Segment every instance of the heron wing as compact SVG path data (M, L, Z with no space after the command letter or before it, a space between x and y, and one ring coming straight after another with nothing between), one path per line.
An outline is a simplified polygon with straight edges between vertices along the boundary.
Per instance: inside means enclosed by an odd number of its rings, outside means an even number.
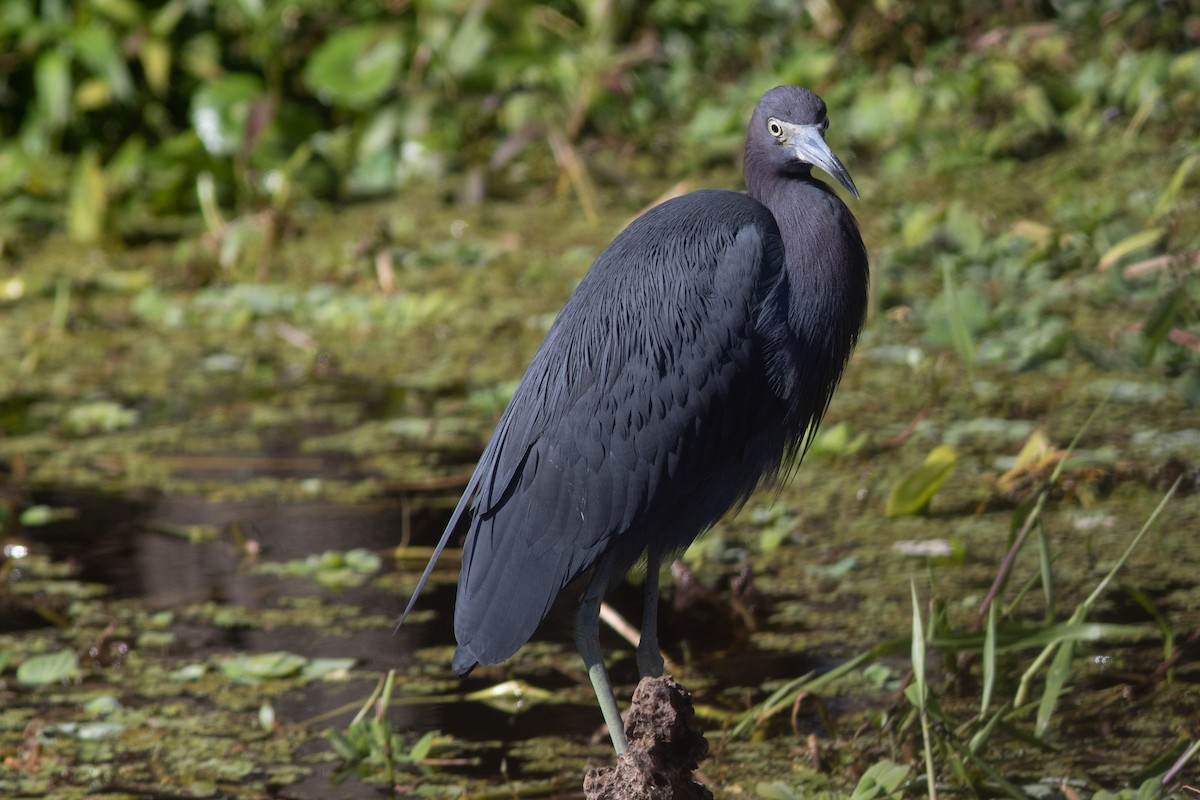
M759 474L737 479L748 486L702 485L720 472L716 460L729 457L727 441L739 442L737 430L767 394L754 324L758 307L779 280L783 254L775 221L762 205L740 193L706 190L657 206L630 225L602 254L566 304L531 363L479 463L466 493L473 495L473 518L465 546L454 621L459 647L454 666L462 674L479 662L495 663L512 655L532 634L563 587L616 547L625 549L628 563L645 549L648 522L671 529L649 535L665 538L669 549L684 545L754 487Z

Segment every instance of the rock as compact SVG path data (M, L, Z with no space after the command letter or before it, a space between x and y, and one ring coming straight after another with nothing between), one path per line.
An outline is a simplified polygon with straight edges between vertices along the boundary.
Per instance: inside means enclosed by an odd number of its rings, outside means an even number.
M708 752L708 745L696 721L689 693L671 678L643 678L636 689L625 724L628 746L614 767L593 768L585 776L584 789L587 800L712 800L713 794L693 779L692 773Z

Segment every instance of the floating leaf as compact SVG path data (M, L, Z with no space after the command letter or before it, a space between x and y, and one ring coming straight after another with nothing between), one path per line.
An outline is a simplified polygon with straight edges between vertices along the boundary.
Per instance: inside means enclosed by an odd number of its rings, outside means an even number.
M316 658L305 664L301 672L301 678L307 681L316 680L332 676L343 675L353 668L357 660L353 658Z
M16 675L18 683L28 686L40 686L58 683L73 678L79 674L79 664L77 654L73 650L65 649L58 652L34 656L26 660L18 667Z
M268 701L264 700L260 707L258 717L260 726L264 731L269 732L274 730L276 722L276 717L273 705Z
M116 696L112 695L100 695L84 704L83 708L87 713L99 715L111 713L118 710L122 707L120 702Z
M65 432L77 435L90 435L98 433L110 433L131 427L137 422L138 414L136 410L128 409L113 401L96 401L74 407L67 412L63 421L63 428Z
M75 518L79 513L75 508L65 507L56 508L40 504L28 507L19 515L19 520L22 525L28 527L36 527L56 522Z
M253 681L279 679L295 676L301 671L307 662L304 657L286 652L277 652L237 657L221 662L220 667L223 673L234 679Z
M859 560L854 556L848 556L830 564L826 565L810 564L805 566L805 572L811 574L835 579L843 577L857 566Z
M169 679L177 681L186 681L197 680L203 677L208 671L206 665L197 663L186 665L169 673Z
M80 741L95 741L114 737L124 732L128 728L125 724L110 722L66 722L46 728L46 732L61 734Z
M520 680L510 680L465 695L465 699L482 702L491 707L510 713L514 713L527 707L537 701L552 701L556 698L553 693L539 688Z
M928 506L933 496L951 475L957 463L957 453L953 448L943 445L935 448L929 454L922 465L901 479L894 487L886 503L885 514L890 517L912 515L924 511Z

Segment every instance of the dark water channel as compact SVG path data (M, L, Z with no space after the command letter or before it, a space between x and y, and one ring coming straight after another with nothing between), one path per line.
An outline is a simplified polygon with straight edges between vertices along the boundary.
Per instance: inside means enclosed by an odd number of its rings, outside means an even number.
M352 658L355 664L348 679L310 681L268 693L277 724L307 729L294 755L314 758L310 775L278 789L286 797L360 797L364 787L353 780L334 790L328 779L334 770L329 744L314 735L327 728L344 729L366 699L379 675L396 668L399 676L388 718L407 743L432 730L468 745L437 777L440 784L462 780L553 778L553 743L568 744L563 757L573 759L576 777L589 756L602 763L610 754L590 686L573 649L569 601L560 604L530 646L505 666L482 668L460 682L449 669L456 562L449 557L420 600L419 612L398 632L393 625L424 564L419 557L392 559L393 548L405 537L414 549L434 543L447 516L442 504L406 497L356 506L262 501L218 502L148 493L120 497L65 491L34 491L30 503L75 511L72 517L25 531L30 550L71 568L75 581L106 587L94 612L81 614L77 607L58 605L55 612L70 621L63 637L78 644L85 670L81 685L122 684L121 703L132 705L160 702L174 691L168 686L145 686L155 675L139 673L147 661L169 670L190 664L215 664L239 654L292 653L305 659ZM727 585L714 590L701 589L683 610L663 601L662 626L673 658L695 653L687 668L701 703L732 697L761 699L761 682L829 668L841 659L807 652L766 652L750 646L745 628L727 608ZM256 567L265 563L296 563L323 553L359 549L383 555L381 570L360 585L326 589L311 577L262 574ZM519 709L463 698L511 678L519 678L554 698ZM36 598L8 604L0 618L0 634L32 635L50 630ZM630 647L605 631L614 680L628 693L637 679ZM225 711L229 703L198 685L180 684L177 692L198 716ZM136 621L165 612L172 614L167 639L148 647ZM629 619L639 619L641 593L634 585L617 590L612 604ZM253 693L233 704L238 724L252 730ZM820 720L806 713L803 727L820 730ZM12 703L40 702L34 697L16 697Z

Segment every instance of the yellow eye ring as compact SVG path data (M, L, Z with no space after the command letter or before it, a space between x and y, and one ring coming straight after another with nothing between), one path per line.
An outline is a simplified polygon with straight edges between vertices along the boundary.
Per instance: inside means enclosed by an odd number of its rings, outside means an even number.
M784 131L782 126L778 120L774 118L770 118L767 123L767 127L770 134L775 137L778 138L782 137Z

